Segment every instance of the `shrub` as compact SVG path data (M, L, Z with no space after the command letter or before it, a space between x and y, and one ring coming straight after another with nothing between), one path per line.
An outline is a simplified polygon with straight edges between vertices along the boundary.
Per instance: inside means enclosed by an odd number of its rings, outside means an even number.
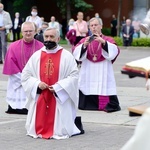
M137 47L135 46L140 47L150 47L150 38L133 38L133 41L131 46L134 46ZM123 46L123 41L121 37L114 37L114 39L116 42L118 46Z
M114 37L114 39L118 46L122 46L123 44L122 38L118 37Z
M111 29L109 28L102 28L102 33L105 35L110 36L111 34Z

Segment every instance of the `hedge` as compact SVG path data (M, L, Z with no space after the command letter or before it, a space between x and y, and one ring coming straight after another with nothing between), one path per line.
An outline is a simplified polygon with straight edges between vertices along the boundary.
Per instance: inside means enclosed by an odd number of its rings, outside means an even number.
M135 46L140 47L150 47L150 38L133 38L133 42L132 42L131 46L134 46L137 47ZM116 42L118 46L123 46L123 41L121 37L114 37L114 39Z

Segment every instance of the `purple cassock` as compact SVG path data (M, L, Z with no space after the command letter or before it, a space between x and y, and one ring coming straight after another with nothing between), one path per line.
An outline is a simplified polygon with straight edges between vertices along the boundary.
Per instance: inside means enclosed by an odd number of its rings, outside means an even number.
M74 45L74 43L76 40L76 30L74 29L72 29L68 31L66 35L67 39L69 40L70 44Z
M7 53L5 57L4 65L3 70L3 74L10 75L16 74L20 72L22 72L23 69L31 55L36 51L40 49L45 45L39 41L34 39L34 40L29 43L24 41L23 39L16 41L11 44L10 45L7 51Z

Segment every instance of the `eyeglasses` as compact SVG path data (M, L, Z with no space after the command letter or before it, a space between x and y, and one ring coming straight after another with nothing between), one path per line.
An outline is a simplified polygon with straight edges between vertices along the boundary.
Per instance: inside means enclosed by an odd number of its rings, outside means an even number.
M34 31L32 30L29 30L25 31L22 32L26 33L32 33Z

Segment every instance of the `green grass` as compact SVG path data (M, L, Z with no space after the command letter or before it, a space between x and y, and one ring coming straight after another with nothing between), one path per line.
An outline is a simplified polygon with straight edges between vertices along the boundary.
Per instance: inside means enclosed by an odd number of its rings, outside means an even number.
M60 44L65 45L63 44L67 44L67 41L65 39L61 39L59 43Z

